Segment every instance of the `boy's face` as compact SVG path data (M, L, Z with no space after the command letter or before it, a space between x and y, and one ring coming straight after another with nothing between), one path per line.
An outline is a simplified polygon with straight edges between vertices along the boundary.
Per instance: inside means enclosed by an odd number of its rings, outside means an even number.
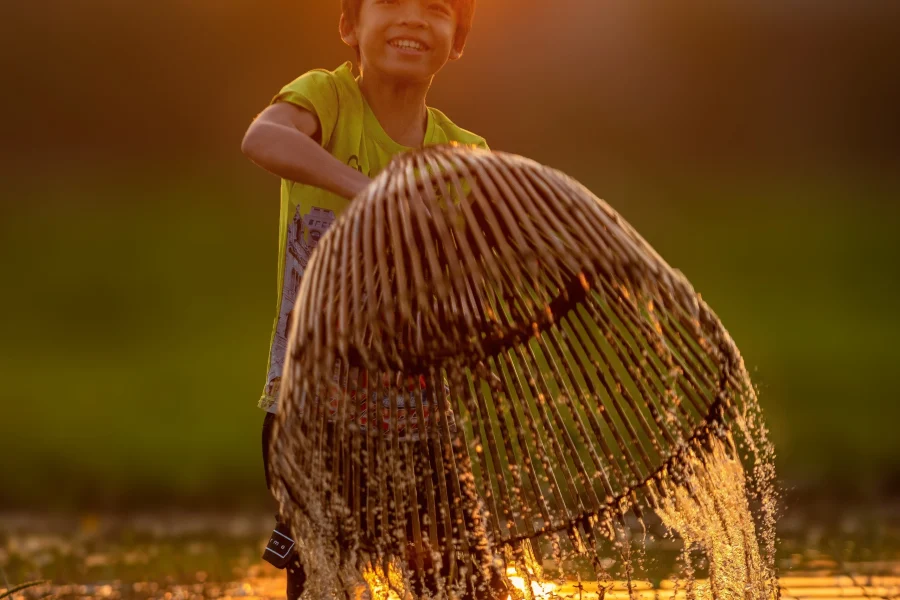
M342 38L350 45L359 47L363 69L375 69L381 73L402 79L415 80L428 80L442 68L448 60L455 60L461 55L462 49L453 47L457 24L456 14L449 0L363 0L356 25L351 27L343 14L341 21Z

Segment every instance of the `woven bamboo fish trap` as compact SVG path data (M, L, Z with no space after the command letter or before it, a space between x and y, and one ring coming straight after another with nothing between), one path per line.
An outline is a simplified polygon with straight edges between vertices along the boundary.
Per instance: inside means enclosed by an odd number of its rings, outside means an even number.
M612 539L617 519L652 508L660 496L660 480L684 477L685 454L725 435L752 393L739 351L718 319L679 271L673 269L610 207L568 176L519 156L440 145L396 157L323 236L304 274L294 313L271 464L277 497L297 536L312 579L327 572L344 586L367 564L381 565L388 583L425 581L418 594L498 596L497 578L509 562L526 566L525 578L539 574L541 563L571 552L597 560L603 540Z

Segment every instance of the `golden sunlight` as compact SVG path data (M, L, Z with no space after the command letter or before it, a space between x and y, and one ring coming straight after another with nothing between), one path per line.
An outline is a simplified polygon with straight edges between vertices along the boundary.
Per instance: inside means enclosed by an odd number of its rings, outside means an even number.
M551 596L558 586L555 583L543 581L532 581L532 589L534 596L537 600ZM524 594L526 589L526 584L525 579L519 575L514 567L507 568L507 575L510 582L519 590ZM506 600L513 600L511 594Z

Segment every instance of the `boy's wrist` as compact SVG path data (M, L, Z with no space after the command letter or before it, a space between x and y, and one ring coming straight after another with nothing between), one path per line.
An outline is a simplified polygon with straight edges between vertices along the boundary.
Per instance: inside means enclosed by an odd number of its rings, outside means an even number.
M372 180L364 174L349 167L347 167L355 173L346 184L344 193L345 197L352 200L370 184Z

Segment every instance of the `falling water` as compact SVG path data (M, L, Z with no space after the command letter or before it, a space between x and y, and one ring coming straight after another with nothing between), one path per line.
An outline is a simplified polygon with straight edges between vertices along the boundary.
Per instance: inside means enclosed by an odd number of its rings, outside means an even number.
M774 533L771 520L758 524L753 517L745 474L732 438L729 434L725 440L714 439L702 453L691 453L685 466L689 473L684 486L665 481L660 485L666 495L659 500L658 514L670 532L680 537L684 545L682 556L682 575L687 598L716 599L768 600L777 594L777 582L771 561L765 559L765 548L774 548ZM706 582L695 581L694 556L699 552L708 566L709 576Z

